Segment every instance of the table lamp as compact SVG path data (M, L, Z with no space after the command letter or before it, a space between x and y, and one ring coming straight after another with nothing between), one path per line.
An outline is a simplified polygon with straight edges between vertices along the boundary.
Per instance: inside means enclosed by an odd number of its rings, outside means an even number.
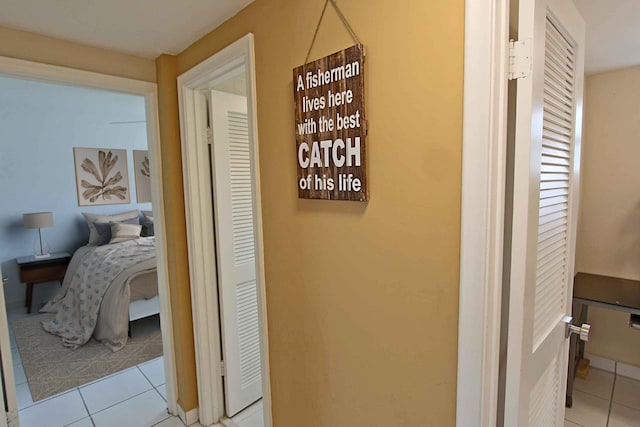
M38 234L34 245L35 249L35 258L45 258L50 256L48 245L42 237L41 229L51 227L53 226L53 216L52 212L40 212L38 213L27 213L23 214L23 224L25 229L38 229Z

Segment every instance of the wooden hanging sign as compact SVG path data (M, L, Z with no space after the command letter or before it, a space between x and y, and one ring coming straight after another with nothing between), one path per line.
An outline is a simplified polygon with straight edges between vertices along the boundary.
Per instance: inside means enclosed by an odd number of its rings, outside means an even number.
M364 85L364 47L359 44L298 67L293 70L293 83L295 106L295 124L298 198L337 200L368 201L369 197L366 162L366 132Z

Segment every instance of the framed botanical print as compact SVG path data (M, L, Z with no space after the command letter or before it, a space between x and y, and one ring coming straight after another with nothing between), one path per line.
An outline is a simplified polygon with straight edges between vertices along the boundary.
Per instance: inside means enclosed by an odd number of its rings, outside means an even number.
M74 148L74 153L78 202L80 206L106 205L117 204L130 204L130 193L126 150L122 149L87 148Z
M149 156L147 150L133 150L133 159L135 167L136 198L138 203L148 203L152 202L151 197L150 174Z

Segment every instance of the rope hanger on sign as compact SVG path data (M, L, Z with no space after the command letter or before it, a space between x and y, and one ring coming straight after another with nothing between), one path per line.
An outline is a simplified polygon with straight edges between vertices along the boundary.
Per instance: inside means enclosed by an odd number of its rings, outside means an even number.
M356 43L356 44L361 45L361 43L354 31L349 24L347 20L338 7L335 0L325 0L325 3L317 25L309 48L305 60L304 65L308 64L308 61L312 48L314 44L321 24L328 4L331 3L335 11L341 20L343 24L350 34L352 38Z

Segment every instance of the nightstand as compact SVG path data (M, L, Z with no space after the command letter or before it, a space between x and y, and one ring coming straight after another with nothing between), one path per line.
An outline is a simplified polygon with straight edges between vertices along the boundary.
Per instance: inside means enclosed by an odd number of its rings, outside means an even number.
M60 253L52 253L48 258L36 258L33 256L17 257L16 261L19 267L20 278L21 282L26 283L26 302L27 312L31 313L32 306L33 288L34 284L56 281L63 281L71 256L65 252Z

